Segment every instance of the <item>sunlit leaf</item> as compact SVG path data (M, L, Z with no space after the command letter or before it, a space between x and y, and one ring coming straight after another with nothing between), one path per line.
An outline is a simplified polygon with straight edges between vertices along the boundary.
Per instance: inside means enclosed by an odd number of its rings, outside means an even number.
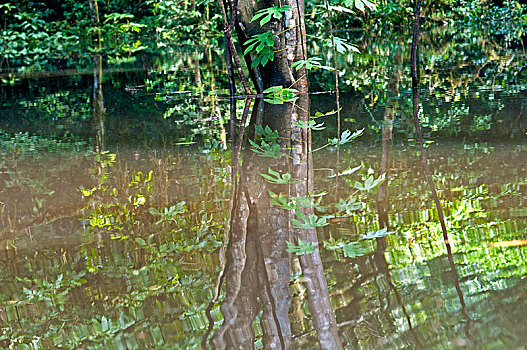
M345 130L342 134L340 138L340 140L336 138L330 139L328 141L329 144L334 145L343 145L350 142L359 136L364 132L364 129L360 129L352 134L349 130Z

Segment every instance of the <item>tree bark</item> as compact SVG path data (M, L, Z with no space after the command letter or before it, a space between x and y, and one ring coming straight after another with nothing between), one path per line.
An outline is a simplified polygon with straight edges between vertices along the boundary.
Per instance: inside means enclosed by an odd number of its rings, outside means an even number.
M244 56L246 62L251 72L250 76L259 94L270 86L282 86L286 88L294 87L302 93L307 92L307 79L304 68L297 70L291 68L292 63L305 58L305 26L303 21L304 7L304 0L288 0L284 1L274 0L239 0L238 5L237 21L235 25L238 38L244 51L247 47L246 43L253 35L271 32L279 36L275 39L274 54L274 60L269 62L264 66L250 67L254 57L249 53ZM259 10L275 6L279 6L289 5L292 9L286 12L280 20L273 18L262 27L259 20L251 22L252 18Z

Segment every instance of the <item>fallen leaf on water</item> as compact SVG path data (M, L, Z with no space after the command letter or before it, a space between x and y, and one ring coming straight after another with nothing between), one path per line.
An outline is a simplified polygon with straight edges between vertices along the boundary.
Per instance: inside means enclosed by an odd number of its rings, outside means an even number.
M527 240L513 240L509 241L491 242L489 244L490 247L509 247L518 246L527 245Z

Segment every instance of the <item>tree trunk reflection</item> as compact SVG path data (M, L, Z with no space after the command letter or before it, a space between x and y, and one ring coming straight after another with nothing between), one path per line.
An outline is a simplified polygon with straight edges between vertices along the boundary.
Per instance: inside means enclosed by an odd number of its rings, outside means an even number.
M93 99L92 103L93 113L93 124L96 132L95 139L96 140L95 151L98 153L103 151L105 147L105 134L104 111L104 103L102 83L103 76L102 63L102 56L98 54L94 56L93 85Z
M281 152L291 155L276 159L264 158L252 152L245 152L241 163L238 158L243 134L231 135L233 141L232 150L233 190L231 194L232 209L224 275L225 295L221 308L224 320L212 337L211 342L215 349L250 349L254 347L255 335L253 331L253 321L262 310L260 321L263 348L289 348L292 342L289 312L291 297L289 286L291 271L291 257L287 250L287 241L296 242L301 239L319 246L316 229L296 229L291 223L294 212L271 205L268 191L295 196L308 196L313 188L313 169L310 151L311 142L309 129L301 128L295 125L299 121L308 122L309 97L305 94L295 104L272 105L259 101L255 104L251 120L260 122L264 128L268 126L279 133ZM341 349L342 345L338 334L335 316L330 299L319 250L313 253L298 256L307 292L309 309L317 332L320 345L322 349ZM289 173L300 182L293 184L273 184L266 182L260 174L267 173L269 168L282 174ZM298 209L308 216L313 213L313 208ZM245 113L239 130L244 130ZM235 121L231 119L231 130L237 130L233 126Z

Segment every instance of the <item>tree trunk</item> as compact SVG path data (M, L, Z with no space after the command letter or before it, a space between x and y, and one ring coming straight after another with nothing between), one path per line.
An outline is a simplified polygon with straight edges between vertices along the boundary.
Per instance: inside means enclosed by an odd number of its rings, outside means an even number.
M253 35L271 32L279 36L275 39L274 54L274 60L267 62L266 66L259 65L251 70L251 63L254 58L250 53L244 56L246 62L251 72L251 78L258 92L272 86L282 86L286 88L294 87L302 93L307 92L307 79L304 68L296 70L291 68L291 64L306 57L304 50L305 46L305 26L303 21L304 7L304 0L287 0L283 1L273 0L239 0L237 10L236 31L243 50L247 47L246 43ZM280 7L285 5L291 6L291 10L285 12L283 17L278 20L274 18L264 25L260 26L260 20L251 21L257 11L275 6Z

